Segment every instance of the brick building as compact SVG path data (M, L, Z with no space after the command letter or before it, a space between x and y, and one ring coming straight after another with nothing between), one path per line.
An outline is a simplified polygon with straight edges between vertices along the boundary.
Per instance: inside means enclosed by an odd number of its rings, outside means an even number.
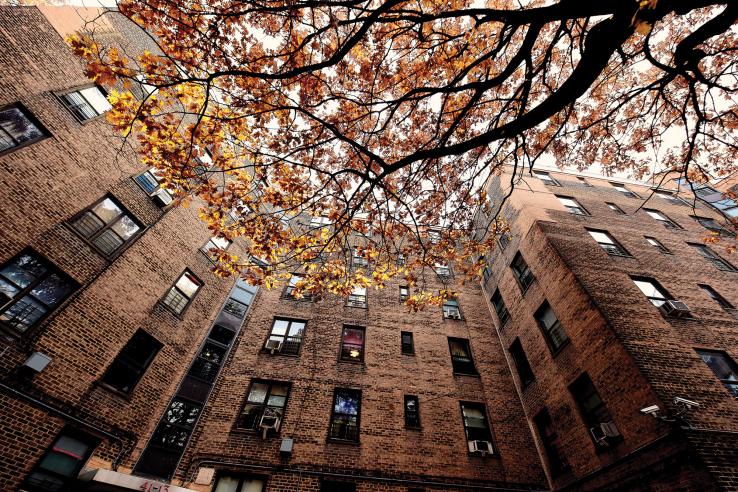
M693 210L690 195L653 195L647 185L553 171L522 178L501 211L512 227L485 274L483 285L466 285L444 307L410 315L401 304L405 286L395 281L382 290L358 291L348 299L294 300L286 291L263 291L211 274L208 247L224 245L212 239L194 210L166 206L168 195L132 155L121 151L101 116L107 105L62 40L95 11L30 7L0 7L0 162L4 190L0 198L3 235L0 244L0 352L0 490L181 491L528 490L579 489L693 490L738 489L736 411L738 274L717 244L706 248L702 241L720 215L700 201ZM140 50L154 48L119 18L108 14L97 28L100 35ZM439 270L428 288L441 289L453 278L453 269ZM490 196L502 196L509 174L490 180ZM674 401L675 396L699 403L698 407Z

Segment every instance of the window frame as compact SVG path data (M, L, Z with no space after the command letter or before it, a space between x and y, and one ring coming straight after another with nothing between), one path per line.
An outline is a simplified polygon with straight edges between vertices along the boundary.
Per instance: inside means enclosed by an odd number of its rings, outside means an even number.
M53 93L61 104L75 119L79 123L83 125L99 119L112 109L112 106L108 109L101 113L93 105L82 93L83 90L92 88L96 88L107 101L108 93L102 86L94 83L91 83ZM72 108L76 107L66 100L66 96L73 93L78 93L80 97L82 97L87 105L97 114L89 118L83 118Z
M23 104L19 101L1 106L0 107L0 112L12 109L15 109L21 113L25 119L35 126L41 134L40 136L18 143L16 139L0 126L0 132L7 134L7 137L16 144L6 149L0 151L0 156L2 156L31 145L50 137L52 135L49 131L33 113Z
M546 456L552 477L557 477L569 470L571 468L566 458L560 448L560 439L552 418L547 408L543 407L532 419ZM549 428L552 432L546 432Z
M365 287L355 286L352 290L351 294L347 297L346 304L347 307L359 308L360 309L368 309L368 289ZM354 292L358 288L362 288L365 294L358 294Z
M303 319L280 316L273 316L271 326L263 343L260 350L261 353L270 353L270 350L266 348L267 342L273 337L281 337L283 346L284 347L287 340L292 324L296 322L303 324L303 330L295 353L290 352L286 353L282 349L274 355L297 357L300 355L309 321ZM278 320L281 321L287 321L288 323L284 336L272 333Z
M523 348L519 337L516 337L509 347L508 352L513 360L521 387L523 391L529 387L534 382L536 378L526 354Z
M647 215L667 229L672 230L684 230L681 226L664 213L657 209L643 208L643 210ZM663 218L658 218L653 215L654 214L661 216Z
M629 189L624 183L610 182L611 186L623 196L627 197L636 198L641 198L637 193Z
M162 306L179 318L183 317L185 313L192 304L195 299L205 285L205 284L193 271L186 267L183 272L179 275L171 285L169 289L166 290L164 295L159 301ZM199 286L192 296L190 297L180 290L176 285L182 277L189 273L192 278L199 282ZM166 300L172 290L176 290L178 294L186 298L187 302L183 308L179 312L168 304Z
M419 397L416 395L405 394L403 397L403 412L405 427L407 429L421 429L421 421L419 403ZM416 407L414 420L409 416L408 407L408 401L414 401Z
M707 284L697 284L706 294L710 299L718 304L723 310L730 311L735 311L735 306L726 299L718 292L714 288Z
M68 487L78 479L78 475L89 460L100 443L100 439L89 434L67 425L58 433L50 444L28 473L25 474L21 487L36 487L33 485L29 485L28 481L31 475L38 472L48 474L59 479L63 482L61 490L68 490ZM74 471L68 476L52 471L40 468L41 464L54 453L60 454L55 450L61 438L66 436L79 441L88 446L84 454L78 457L73 455L72 456L78 458ZM68 455L72 454L60 449L61 454Z
M144 377L156 357L163 347L163 343L144 330L139 328L121 348L116 355L107 366L99 381L100 385L118 393L128 396L132 394L135 389ZM156 348L149 356L142 365L138 365L129 361L123 360L123 357L130 359L129 355L124 356L124 352L135 338L141 334L148 338L147 342L154 341L152 345ZM105 380L111 373L111 369L117 364L123 364L127 370L131 370L138 371L136 380L127 391Z
M493 437L492 430L486 404L482 402L476 402L465 400L460 400L459 405L461 420L467 444L467 451L470 455L472 453L469 449L469 442L477 440L484 440L482 439L470 439L468 429L475 429L472 427L467 426L466 418L463 410L467 407L481 409L484 419L488 436L488 441L492 447L492 454L494 455L498 454L496 445Z
M475 359L471 349L471 345L469 339L454 337L447 337L452 367L452 371L454 375L475 376L479 375L475 362ZM464 345L468 356L468 362L463 361L455 363L458 358L454 356L452 348L452 342L460 343ZM463 372L464 368L459 365L461 364L468 365L469 372Z
M574 401L580 417L588 430L588 433L595 447L598 451L607 448L596 441L590 430L599 424L603 423L596 414L600 411L604 413L609 422L615 423L613 417L599 391L587 372L583 372L573 380L567 387L569 393ZM599 404L589 409L585 408L584 400L592 396L595 395L599 400ZM593 392L588 396L583 393L579 393L573 389L582 386L586 386L587 381ZM613 444L620 443L623 439L622 435L611 439L608 443ZM577 396L587 397L580 399Z
M546 185L552 186L556 186L560 187L561 185L558 180L555 179L548 171L532 170L531 172L534 177L538 179ZM540 175L546 176L548 179L541 178Z
M612 202L605 202L609 209L616 213L618 215L627 215L625 211L618 205Z
M410 294L409 288L408 286L400 285L399 288L399 303L403 303L409 298ZM404 292L403 294L403 290L404 288Z
M352 253L351 264L352 268L367 268L369 265L369 259L365 255L360 253L360 246L352 246Z
M523 294L525 294L532 284L535 282L536 278L527 262L519 250L515 255L510 265L514 277ZM525 266L527 273L518 271L516 264L519 258ZM528 279L524 284L523 278Z
M363 394L361 389L339 387L334 388L328 431L328 441L342 443L356 443L360 442L361 428L361 416L362 398ZM356 439L337 438L332 436L332 430L334 426L334 420L336 415L343 416L353 417L353 415L344 413L336 414L335 409L337 395L338 397L339 392L350 394L354 394L357 398L356 429Z
M554 195L559 201L562 206L567 210L569 214L577 216L591 216L591 214L578 200L573 197L561 195ZM570 201L575 205L567 205L565 202L566 200Z
M606 230L589 228L584 228L590 236L600 247L607 255L621 257L632 257L632 256L625 247ZM604 243L599 241L592 233L604 234L610 241L610 243ZM614 246L614 250L611 250L604 247L603 244L610 246Z
M713 374L714 378L724 386L733 398L738 399L738 379L734 380L719 377L713 368L705 359L702 354L714 357L718 357L722 359L730 369L734 373L738 374L738 364L726 351L710 349L696 348L695 350L702 362Z
M260 378L252 378L245 393L237 415L236 420L233 425L235 430L245 432L262 433L257 422L256 428L249 428L241 425L246 405L257 405L260 409L261 415L257 421L263 417L265 408L270 406L268 402L273 390L273 386L285 386L287 391L284 404L281 408L282 412L277 429L269 431L271 436L279 435L287 413L287 409L292 391L292 383L289 381L273 380ZM263 403L249 402L248 398L255 384L263 384L268 386L266 394Z
M689 216L703 228L713 233L726 237L735 237L735 234L732 233L724 227L719 224L715 218L695 215L691 215ZM711 227L704 224L703 221L706 221L716 227Z
M442 307L443 319L448 320L463 321L464 317L461 310L458 296L454 296L454 297L444 300ZM453 312L454 308L458 317L459 318L453 317Z
M718 270L726 272L738 272L737 268L712 250L711 248L704 244L687 242L687 244L699 252L700 256L706 261L712 264Z
M667 190L654 189L653 192L666 202L671 204L680 205L689 205L684 200L675 193L671 191Z
M504 328L510 320L511 316L498 287L490 298L490 302L494 309L496 315L500 324L500 329ZM501 309L497 304L493 298L498 297L500 301Z
M311 302L314 300L312 295L303 293L300 298L297 298L292 295L295 287L292 282L296 277L297 279L294 284L305 278L305 275L298 273L291 273L291 277L285 285L280 296L281 299L285 299L297 301L302 301Z
M406 355L415 355L414 333L407 331L401 331L401 354ZM405 342L404 337L409 334L410 343L409 344ZM409 346L409 351L404 349Z
M226 239L215 236L211 236L204 245L200 248L200 252L203 253L213 264L216 260L212 257L214 256L209 251L214 248L221 249L224 251L228 250L232 244L231 240ZM221 247L214 243L213 239L224 239L227 243L225 247Z
M547 300L544 300L534 313L534 317L542 333L552 355L555 356L559 354L563 349L569 345L571 341L555 311ZM543 321L542 313L546 307L551 311L556 319L556 322L551 327L547 327ZM565 338L558 345L554 344L551 334L557 326Z
M587 181L586 177L580 176L576 176L579 182L583 183L585 186L589 187L593 187L593 185Z
M359 364L363 364L365 361L365 357L367 341L367 332L366 327L347 324L342 326L339 356L339 361ZM360 352L360 356L357 358L350 358L345 356L344 354L346 347L343 345L345 344L346 330L356 330L362 332L363 336ZM350 344L353 346L356 344Z
M0 270L18 259L22 256L27 255L32 257L46 267L46 271L23 288L22 287L0 273L0 278L18 288L18 292L4 304L0 305L0 315L5 313L22 299L28 296L32 296L34 300L42 304L48 308L45 313L25 329L21 331L9 324L4 320L0 320L0 325L3 331L7 331L16 336L22 336L36 329L54 312L61 308L80 288L80 283L50 261L46 257L30 247L26 247L16 254L0 265ZM45 280L55 274L70 285L70 290L68 294L59 300L57 304L53 306L48 305L31 294L34 289Z
M90 205L75 214L65 222L66 226L77 236L96 252L108 261L113 261L121 255L135 242L143 235L148 228L132 213L111 193L107 193ZM94 241L102 236L106 231L111 230L114 225L121 221L124 217L128 217L139 229L129 238L123 241L119 247L109 254L104 251L97 246ZM105 224L89 236L86 236L76 228L76 224L81 218L85 216L88 212ZM121 212L109 221L111 222L106 222L95 213L93 209L102 203L109 199ZM113 233L120 238L117 232L113 229Z
M655 278L640 276L630 276L636 288L654 307L659 308L667 301L675 299ZM640 287L635 281L652 284L651 285L654 289L664 297L649 296L642 291ZM662 303L657 305L654 301Z
M662 254L674 255L672 251L668 248L658 239L652 236L644 236L648 244L653 248L654 248ZM656 244L652 243L653 240Z

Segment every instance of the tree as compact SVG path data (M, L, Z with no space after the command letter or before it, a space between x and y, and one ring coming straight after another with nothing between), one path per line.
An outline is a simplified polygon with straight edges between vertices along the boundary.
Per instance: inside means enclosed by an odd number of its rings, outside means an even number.
M512 1L308 0L239 1L147 0L120 2L119 11L152 37L161 52L128 55L121 47L101 45L89 34L70 37L71 46L86 60L90 77L108 86L123 82L124 90L112 91L110 120L126 139L134 141L143 162L156 167L170 189L177 190L184 201L195 195L204 201L200 214L215 234L228 239L246 237L248 257L238 259L220 250L218 273L239 272L250 281L271 286L298 270L302 275L294 294L331 292L348 296L353 286L381 285L397 275L418 288L407 304L417 307L452 295L423 292L423 271L450 262L461 279L479 275L504 225L497 217L500 204L489 203L483 184L503 163L530 169L547 156L585 168L597 162L605 173L628 172L637 177L649 172L655 159L665 168L676 168L686 179L699 181L736 170L736 27L738 3L725 0L608 0L517 3ZM369 266L351 269L352 256L365 257ZM207 171L200 167L206 148L213 157Z

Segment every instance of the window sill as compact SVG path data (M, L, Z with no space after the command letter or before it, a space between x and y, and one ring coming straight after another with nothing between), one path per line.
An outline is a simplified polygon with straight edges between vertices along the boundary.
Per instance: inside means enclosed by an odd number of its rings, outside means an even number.
M338 361L340 363L346 363L358 366L364 366L364 360L355 360L339 358Z
M133 390L129 393L126 393L102 381L98 380L93 382L93 385L102 389L120 398L125 400L126 402L130 402L132 398L131 394Z
M567 339L566 341L562 343L563 344L556 348L555 349L549 345L552 357L555 358L562 352L571 344L571 340Z
M453 375L456 376L465 376L469 377L480 378L480 377L479 373L467 373L453 372Z
M326 442L332 444L346 445L353 446L360 446L360 441L348 440L339 439L335 438L329 438L331 437L327 438Z
M255 436L261 439L262 437L262 431L251 429L247 429L243 428L233 427L230 432L232 434L247 436ZM267 439L275 438L280 436L281 429L280 431L271 431L267 433Z
M158 300L155 306L168 313L175 317L179 321L183 320L183 316L188 306L186 307L185 308L182 312L178 313L167 305L162 302L164 301Z
M501 459L500 454L496 452L483 454L479 452L472 452L470 451L466 453L470 458L489 459L487 458Z
M422 427L420 426L410 426L406 425L405 428L407 430L411 431L415 431L419 432L422 431Z
M266 350L262 348L259 352L260 355L264 355L277 357L277 356L294 358L298 358L301 354L292 354L277 352L273 353L269 350Z
M606 253L608 256L618 258L634 259L635 257L629 254L622 254Z

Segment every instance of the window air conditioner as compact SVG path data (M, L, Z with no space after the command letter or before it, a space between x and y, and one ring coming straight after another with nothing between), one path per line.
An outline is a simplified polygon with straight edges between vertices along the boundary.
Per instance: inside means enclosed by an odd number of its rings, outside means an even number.
M674 300L666 300L659 308L665 316L678 318L689 317L691 316L690 310L686 304L680 301Z
M165 207L171 203L172 203L173 199L169 192L163 189L159 189L159 190L155 192L152 196L152 200L160 207Z
M277 352L281 351L282 346L282 342L278 340L268 340L265 345L265 349L270 351L273 355L276 351Z
M276 430L278 427L281 419L277 416L265 414L260 419L259 427L262 431L262 438L266 439L267 435L270 430Z
M470 441L471 447L471 451L475 453L479 453L483 455L490 454L494 451L492 445L489 441L479 440Z
M616 426L613 422L604 422L590 428L590 432L594 440L599 444L603 445L607 445L607 440L611 438L615 438L620 437L620 433Z

